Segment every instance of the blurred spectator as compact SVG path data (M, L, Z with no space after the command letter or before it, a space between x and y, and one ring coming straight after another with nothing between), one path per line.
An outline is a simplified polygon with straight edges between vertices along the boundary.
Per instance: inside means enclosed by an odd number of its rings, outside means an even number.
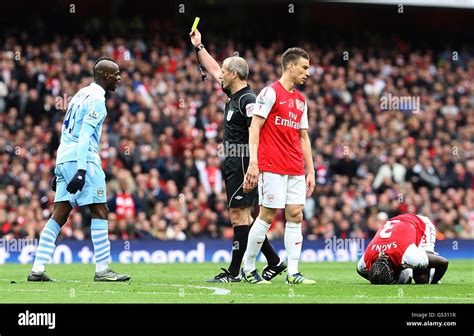
M396 162L396 158L394 155L390 155L386 164L382 165L378 170L373 183L373 188L378 192L382 192L394 184L399 184L403 187L405 183L405 179L406 169L401 163Z

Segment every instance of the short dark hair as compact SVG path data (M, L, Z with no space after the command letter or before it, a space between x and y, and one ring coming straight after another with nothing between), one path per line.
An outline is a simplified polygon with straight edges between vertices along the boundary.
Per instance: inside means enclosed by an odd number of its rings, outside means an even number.
M283 54L281 60L281 64L284 71L287 67L290 62L295 62L300 58L304 58L308 60L309 60L309 55L306 51L302 49L297 47L293 47L286 50Z
M372 285L373 284L392 284L396 281L395 272L393 265L389 259L388 256L383 253L381 253L377 259L372 265L369 271L368 277Z
M104 60L110 61L114 63L116 63L115 60L108 57L100 57L99 60L98 58L94 64L93 68L93 72L94 80L96 79L96 67L98 63Z
M99 57L101 58L97 59L94 65L94 67L101 61L105 60L110 61L115 63L115 60L111 58L107 57Z

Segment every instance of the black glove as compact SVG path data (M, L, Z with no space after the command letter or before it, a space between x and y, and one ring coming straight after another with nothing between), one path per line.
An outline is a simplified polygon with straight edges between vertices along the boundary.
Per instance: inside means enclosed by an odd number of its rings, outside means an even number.
M69 183L67 187L67 191L72 194L75 194L78 190L82 192L83 186L84 188L85 180L86 170L79 169Z
M52 180L51 185L53 191L56 191L57 178L56 175L55 175Z

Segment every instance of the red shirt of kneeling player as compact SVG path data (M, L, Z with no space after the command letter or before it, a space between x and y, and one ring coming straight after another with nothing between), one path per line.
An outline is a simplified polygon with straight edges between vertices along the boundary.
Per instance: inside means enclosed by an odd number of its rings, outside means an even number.
M411 283L412 278L417 283L425 283L437 284L446 272L448 265L448 260L434 253L434 248L436 237L436 229L428 217L411 214L404 214L389 219L378 231L359 261L357 267L358 273L373 284L391 284L396 283L400 284Z

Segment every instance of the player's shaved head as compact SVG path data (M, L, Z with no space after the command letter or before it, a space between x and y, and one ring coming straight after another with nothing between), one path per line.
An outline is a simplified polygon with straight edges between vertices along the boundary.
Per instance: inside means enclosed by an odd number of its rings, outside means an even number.
M107 91L113 91L117 88L118 84L121 80L119 67L114 60L109 58L103 57L97 60L93 68L94 81L103 88Z
M229 72L236 71L237 75L238 75L239 79L243 80L247 80L247 79L249 72L249 67L246 61L241 57L237 56L233 56L224 60L223 65Z
M99 75L102 75L106 73L111 74L113 74L119 70L119 68L115 61L109 58L103 57L104 58L99 58L96 62L93 69L94 79L97 79Z

